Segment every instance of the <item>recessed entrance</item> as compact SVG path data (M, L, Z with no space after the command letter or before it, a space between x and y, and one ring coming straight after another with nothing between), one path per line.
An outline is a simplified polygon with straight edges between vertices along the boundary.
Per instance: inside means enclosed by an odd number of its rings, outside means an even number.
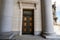
M34 32L34 10L29 9L31 10L27 9L23 9L23 22L22 27L23 25L22 30L22 34L33 34Z

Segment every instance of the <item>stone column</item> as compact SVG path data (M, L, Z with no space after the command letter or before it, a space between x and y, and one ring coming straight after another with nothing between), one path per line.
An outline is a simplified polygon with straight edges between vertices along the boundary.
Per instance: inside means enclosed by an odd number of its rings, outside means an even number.
M55 34L54 33L53 23L53 19L52 8L52 4L51 0L41 0L42 12L42 22L43 20L42 25L42 36L46 38L54 38Z
M2 6L3 4L2 9L2 25L1 23L2 28L2 32L10 32L12 27L12 21L13 9L13 0L2 0Z

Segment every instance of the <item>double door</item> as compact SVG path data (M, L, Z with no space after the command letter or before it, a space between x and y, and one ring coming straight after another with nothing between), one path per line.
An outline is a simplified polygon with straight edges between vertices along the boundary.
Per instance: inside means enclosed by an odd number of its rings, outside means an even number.
M22 29L22 33L25 34L33 34L34 30L34 21L33 10L23 10L23 23L22 27L23 25Z

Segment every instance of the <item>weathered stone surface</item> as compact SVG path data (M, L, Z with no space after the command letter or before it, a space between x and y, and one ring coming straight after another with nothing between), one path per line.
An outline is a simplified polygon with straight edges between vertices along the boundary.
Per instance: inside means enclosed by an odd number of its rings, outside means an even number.
M52 39L54 38L50 39L46 39L40 36L36 36L30 35L23 35L21 36L16 36L12 39L21 40L60 40L60 39Z

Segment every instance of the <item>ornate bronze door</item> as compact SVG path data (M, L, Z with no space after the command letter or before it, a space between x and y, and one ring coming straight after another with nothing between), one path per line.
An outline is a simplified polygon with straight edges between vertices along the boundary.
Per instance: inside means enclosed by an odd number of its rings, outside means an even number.
M25 10L27 9L23 10L23 22L22 33L25 34L33 34L34 30L34 18L33 13L34 15L33 11L34 12L33 10Z

